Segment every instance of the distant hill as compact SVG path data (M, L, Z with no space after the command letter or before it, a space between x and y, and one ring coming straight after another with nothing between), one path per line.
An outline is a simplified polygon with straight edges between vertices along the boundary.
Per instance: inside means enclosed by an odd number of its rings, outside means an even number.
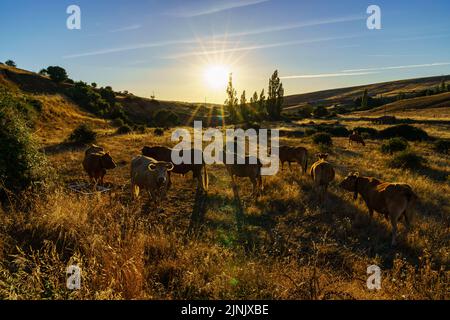
M145 123L149 121L154 114L160 110L172 111L177 114L182 124L186 124L190 123L194 120L203 120L208 121L218 105L201 103L178 102L157 100L139 97L131 94L125 94L116 92L116 98L122 105L126 113L133 121ZM57 95L69 103L74 104L70 99L64 96L64 89L73 85L67 83L61 84L57 84L48 78L37 73L0 64L0 85L4 85L12 90L18 90L38 95L47 95L46 100L51 100L51 95Z
M401 93L410 92L416 92L438 86L442 80L449 81L450 79L450 75L445 75L443 76L439 76L402 80L379 83L350 87L333 89L307 93L286 96L284 100L285 110L291 110L302 106L308 103L313 104L333 105L334 104L351 104L355 98L360 97L366 88L371 96L383 95L385 97L395 96Z

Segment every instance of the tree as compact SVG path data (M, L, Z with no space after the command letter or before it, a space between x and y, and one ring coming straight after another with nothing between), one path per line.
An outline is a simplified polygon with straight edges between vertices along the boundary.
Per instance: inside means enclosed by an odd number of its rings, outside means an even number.
M246 95L246 91L244 90L241 96L240 101L239 107L240 111L240 115L244 121L248 122L250 120L251 114L250 109L249 111L249 106L247 103Z
M258 113L263 117L265 117L267 115L266 108L266 99L264 90L263 88L259 96L258 105Z
M224 103L225 107L225 108L229 114L230 121L232 122L236 122L237 120L237 108L238 102L237 93L235 89L233 88L232 79L232 73L230 73L229 78L228 85L226 90L227 96L227 98Z
M365 89L362 96L361 101L361 106L360 106L362 110L364 110L368 109L368 91L369 90Z
M281 118L281 111L283 102L284 90L282 84L278 75L278 71L276 69L269 80L269 85L267 101L266 106L269 117L271 119L277 120Z
M40 75L44 76L48 76L47 70L45 69L41 69L39 72Z
M9 60L5 61L5 64L8 66L12 67L16 67L16 63L12 60Z
M65 69L61 67L57 66L49 66L46 70L46 71L49 76L54 82L61 83L67 80L68 78L68 76Z
M445 80L442 80L440 87L440 91L443 92L444 92L448 89L447 88Z
M94 88L98 87L96 86L98 85L94 82L90 84L92 85L91 86Z

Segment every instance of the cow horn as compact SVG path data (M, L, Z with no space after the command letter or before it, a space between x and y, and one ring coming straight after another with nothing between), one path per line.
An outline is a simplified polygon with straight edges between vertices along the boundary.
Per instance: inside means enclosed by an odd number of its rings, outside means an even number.
M151 171L155 171L154 170L156 167L157 166L153 163L151 163L148 165L148 169Z
M174 164L170 162L166 162L166 165L167 171L170 171L174 169Z

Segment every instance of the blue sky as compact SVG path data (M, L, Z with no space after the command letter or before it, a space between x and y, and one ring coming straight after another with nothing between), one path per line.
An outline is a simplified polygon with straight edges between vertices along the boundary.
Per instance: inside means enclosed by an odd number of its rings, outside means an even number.
M71 78L111 86L117 90L127 90L141 96L149 96L154 92L159 99L169 100L222 102L225 98L224 88L210 85L203 75L213 66L224 65L227 71L233 72L234 84L238 91L246 90L248 96L254 91L267 87L268 78L275 68L279 70L287 95L331 88L416 77L450 74L450 1L379 1L347 1L253 0L139 0L119 1L115 0L43 1L2 0L0 6L0 61L13 58L21 68L37 71L50 65L59 65L66 68ZM366 28L367 8L371 3L381 7L382 30L370 30ZM81 30L68 30L66 8L73 3L81 8Z

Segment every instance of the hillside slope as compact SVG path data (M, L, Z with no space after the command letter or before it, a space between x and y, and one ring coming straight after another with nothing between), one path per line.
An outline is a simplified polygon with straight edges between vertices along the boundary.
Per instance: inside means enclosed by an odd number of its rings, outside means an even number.
M423 90L432 87L438 86L442 80L446 81L450 81L450 75L446 75L444 76L440 76L421 78L403 80L380 83L343 88L332 89L302 94L290 95L285 97L284 102L286 107L294 107L298 105L300 106L309 103L320 103L332 105L337 103L342 104L351 103L355 98L360 97L363 90L367 89L370 95L374 96L382 94L385 97L396 95L402 92L411 92Z

